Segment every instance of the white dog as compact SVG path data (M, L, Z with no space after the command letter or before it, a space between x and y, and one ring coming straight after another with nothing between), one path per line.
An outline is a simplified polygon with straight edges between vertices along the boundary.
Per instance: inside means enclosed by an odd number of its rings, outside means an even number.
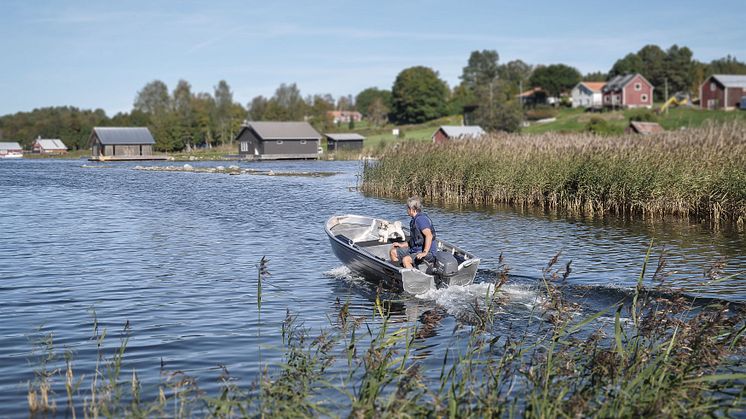
M398 239L405 240L405 235L402 229L401 221L395 221L394 223L390 223L386 221L381 221L379 225L378 235L379 237L379 242L384 243L391 239Z

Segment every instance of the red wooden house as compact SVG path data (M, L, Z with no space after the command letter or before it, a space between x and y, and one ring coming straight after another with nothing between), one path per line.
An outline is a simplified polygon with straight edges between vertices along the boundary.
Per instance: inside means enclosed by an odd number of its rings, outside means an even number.
M740 107L741 98L746 96L746 75L710 75L700 86L700 105L702 109L721 109L730 110Z
M641 74L637 73L636 74L618 75L608 81L602 90L603 106L610 108L638 108L643 107L648 108L652 108L653 102L653 87L651 83L644 78Z

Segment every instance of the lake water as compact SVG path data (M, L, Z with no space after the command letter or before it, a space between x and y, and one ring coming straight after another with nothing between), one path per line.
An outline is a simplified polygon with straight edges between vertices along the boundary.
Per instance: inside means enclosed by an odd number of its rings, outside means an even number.
M127 351L127 372L136 369L142 381L157 380L161 367L198 376L201 388L214 389L221 364L246 384L257 378L259 347L267 364L281 360L281 324L288 309L307 327L317 331L329 325L328 317L336 316L335 303L349 301L352 312L373 318L375 289L349 273L332 254L323 228L325 220L336 213L364 214L407 222L403 202L365 196L353 190L361 170L360 162L289 162L239 163L243 167L280 172L329 171L338 173L329 177L237 175L134 170L135 165L180 165L184 163L90 163L80 160L24 160L0 162L0 417L27 415L26 393L36 365L32 342L42 334L52 333L56 351L73 350L77 370L90 370L95 361L94 314L100 330L108 329L107 346L118 347L118 335L127 321L132 329ZM721 278L746 269L746 234L686 222L568 218L502 208L476 209L425 205L440 236L483 258L476 284L464 288L439 290L422 297L393 296L392 317L401 322L417 322L421 312L439 307L449 314L428 336L423 355L440 360L469 302L484 295L485 284L495 280L500 253L510 267L511 278L504 290L507 300L501 312L506 323L520 320L539 297L542 268L560 250L559 268L572 259L568 286L578 290L579 301L592 309L604 308L634 288L650 241L654 240L651 274L662 248L666 253L665 283L694 297L746 302L746 281L743 276L722 282L709 281L707 271ZM257 314L257 263L265 255L270 273L262 292L261 324ZM214 167L227 162L199 162L192 165Z

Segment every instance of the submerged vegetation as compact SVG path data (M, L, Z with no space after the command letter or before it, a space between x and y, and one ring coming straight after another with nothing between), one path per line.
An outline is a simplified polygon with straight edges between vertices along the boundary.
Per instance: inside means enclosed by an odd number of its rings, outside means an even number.
M414 144L390 150L376 163L365 167L362 188L364 192L379 196L403 197L416 193L432 201L483 204L505 203L517 206L536 206L551 210L574 211L592 214L638 215L660 217L670 215L712 220L714 224L732 222L743 228L746 217L746 124L734 122L648 136L601 137L590 134L495 135L481 141L457 141L442 145L430 144Z
M282 364L269 367L259 358L261 376L245 388L221 365L220 387L214 395L199 389L196 380L183 372L162 370L160 383L144 383L135 371L129 372L125 356L130 331L128 323L122 331L118 347L106 347L106 330L100 330L94 314L93 341L99 348L94 374L75 376L73 355L67 352L63 360L56 356L50 333L37 340L38 358L34 381L29 384L28 399L30 414L64 414L68 417L141 417L158 416L189 417L194 415L214 417L306 417L327 416L366 417L482 417L505 416L549 417L566 416L628 417L650 416L663 417L742 414L746 408L743 363L746 348L743 306L725 303L701 304L679 295L662 298L659 290L647 288L647 283L662 284L656 279L665 263L661 260L652 277L647 271L648 254L633 294L600 313L585 315L580 307L565 300L563 290L570 267L555 270L559 254L543 269L542 294L526 322L505 335L494 333L493 325L499 320L499 306L505 302L501 287L508 281L508 268L503 264L483 297L473 300L469 317L463 320L436 371L429 371L417 349L427 346L428 330L444 316L435 309L421 314L420 325L398 324L389 320L385 303L376 298L373 316L352 314L350 305L338 301L328 329L315 336L289 310L280 330L285 351ZM257 311L262 311L261 289L268 280L267 261L263 258L258 268Z

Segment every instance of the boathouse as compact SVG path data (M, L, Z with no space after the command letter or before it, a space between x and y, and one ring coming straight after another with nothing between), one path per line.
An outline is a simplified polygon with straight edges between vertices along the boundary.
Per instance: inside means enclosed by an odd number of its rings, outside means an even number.
M32 145L32 153L37 154L66 154L68 150L67 146L59 139L43 139L39 137L35 139Z
M19 158L23 157L23 150L21 145L17 142L0 142L0 158Z
M236 138L239 145L239 155L243 158L262 160L293 159L317 159L321 136L308 122L246 122L239 132Z
M144 127L94 127L90 136L89 144L90 142L92 152L90 160L105 161L134 160L165 160L167 157L160 155L154 155L153 148L155 141L148 128Z
M365 137L362 136L356 133L327 133L325 135L327 139L327 151L331 152L345 150L362 150Z
M433 143L441 144L451 140L459 140L478 139L485 135L485 131L479 126L473 125L475 126L440 126L432 136Z

